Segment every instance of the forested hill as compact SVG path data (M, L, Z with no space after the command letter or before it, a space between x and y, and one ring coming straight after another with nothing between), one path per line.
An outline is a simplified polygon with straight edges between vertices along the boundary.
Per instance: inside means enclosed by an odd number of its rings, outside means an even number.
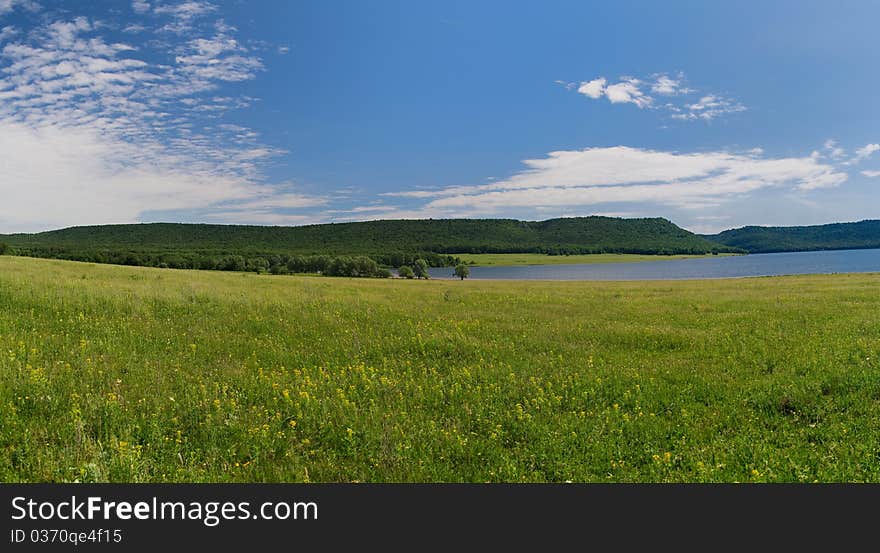
M880 248L880 220L867 220L859 222L830 224L813 226L774 227L749 226L725 231L715 235L705 235L707 239L733 247L744 249L751 253L761 253L797 251Z
M176 252L181 253L336 255L360 255L381 256L394 252L415 253L520 253L539 252L555 254L576 253L704 253L729 250L681 228L662 218L627 219L604 217L586 217L530 222L507 219L389 220L287 227L158 223L148 224L85 226L32 234L14 234L0 237L20 253L54 250L70 252L121 251L152 253Z

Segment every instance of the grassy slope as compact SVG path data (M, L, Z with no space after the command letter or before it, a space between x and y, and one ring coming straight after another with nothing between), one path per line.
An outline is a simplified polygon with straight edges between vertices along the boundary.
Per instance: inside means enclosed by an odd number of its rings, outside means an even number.
M879 275L843 275L684 282L570 282L384 281L264 276L101 266L0 256L0 481L112 480L117 481L615 481L880 480L880 374Z
M467 263L472 263L478 266L506 266L539 265L584 264L623 263L683 259L712 256L711 254L703 255L649 255L627 254L594 254L572 255L520 254L459 254L454 254ZM722 255L733 255L731 254L718 254Z

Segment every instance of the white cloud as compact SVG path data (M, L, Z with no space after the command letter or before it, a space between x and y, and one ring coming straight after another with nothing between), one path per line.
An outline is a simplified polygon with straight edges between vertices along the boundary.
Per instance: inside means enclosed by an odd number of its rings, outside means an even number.
M199 17L215 11L218 7L213 4L207 2L197 1L186 1L176 4L168 4L156 5L153 9L153 13L160 16L170 16L173 21L160 28L160 31L165 31L177 34L183 34L192 30L195 19Z
M578 88L577 92L594 99L598 99L605 93L606 79L604 78L599 78L586 82L582 82Z
M644 94L640 89L641 81L633 78L626 78L620 82L612 85L608 85L605 90L605 95L611 103L632 103L641 108L649 107L652 103L652 98Z
M577 84L559 80L555 81L570 90L576 88L578 93L592 99L599 99L603 97L613 104L631 103L642 109L651 109L666 113L670 118L682 121L704 120L709 121L722 116L747 110L745 106L733 99L713 94L706 94L695 100L674 99L660 103L656 102L654 97L645 92L645 87L650 87L650 92L659 96L672 97L693 95L697 90L686 87L684 74L680 73L674 78L665 73L651 75L649 82L633 77L621 77L616 83L610 83L604 76Z
M845 156L845 150L837 145L836 141L832 139L827 139L823 146L827 156L835 160L840 159Z
M358 206L350 209L340 210L326 210L321 213L324 215L331 216L335 220L341 220L347 218L339 216L351 216L350 218L356 218L360 214L373 214L378 213L386 216L389 214L399 210L398 206L379 204L381 205L376 205Z
M284 152L260 143L258 133L240 125L213 124L211 120L224 112L254 103L255 99L211 93L227 82L253 79L263 63L227 34L190 38L177 48L149 42L137 45L105 41L99 34L103 28L83 16L68 20L48 21L0 49L0 167L4 168L0 185L0 229L26 231L73 225L136 221L143 212L220 209L226 212L268 211L324 205L323 199L263 184L262 166L266 160Z
M673 114L672 118L685 120L694 119L702 119L708 121L727 114L745 111L746 107L733 100L713 95L707 95L700 98L697 102L685 105L687 111Z
M182 19L190 20L198 16L207 14L215 10L216 6L207 2L193 1L186 1L178 4L158 5L152 10L159 15L168 15Z
M868 144L861 148L856 150L854 156L849 160L848 164L858 163L870 157L874 153L880 150L880 144L872 143L873 144Z
M676 79L662 73L653 76L654 80L651 86L651 91L656 94L667 96L673 96L683 94L688 94L694 91L682 85L684 76L681 72Z
M451 218L449 217L461 218L478 217L487 213L483 210L466 208L450 209L431 208L425 206L411 209L403 209L389 206L386 210L364 210L354 209L337 213L330 211L323 212L321 221L331 220L336 222L402 219Z
M861 174L869 178L880 177L880 171L876 170L866 170L861 172Z
M36 11L40 9L40 4L33 0L0 0L0 16L2 16L13 11L15 8L20 7L28 11Z
M572 90L578 88L578 83L563 81L565 80L558 80L558 79L553 82L555 83L563 86L568 90Z
M140 145L131 145L103 136L97 129L81 128L66 128L54 125L35 128L22 124L3 122L0 126L0 164L4 169L4 179L0 187L4 200L0 206L0 225L7 229L44 228L80 224L124 223L137 221L139 214L145 210L158 210L199 208L212 203L249 198L262 192L261 187L230 175L202 166L187 167L175 163L173 158L156 155L144 156Z
M133 11L138 14L143 14L149 12L151 7L148 1L142 0L132 0L132 3L131 3Z
M203 216L204 222L224 224L267 225L282 225L283 226L313 224L325 221L312 215L281 213L276 211L264 210L233 210L229 211L217 211L208 213Z
M241 81L253 79L257 71L263 70L263 65L260 59L246 54L247 50L240 45L236 40L221 34L209 39L201 38L191 40L184 49L184 55L177 56L175 60L179 67L185 72L204 80Z
M390 209L396 209L396 206L378 205L374 205L370 206L364 206L356 207L346 212L354 213L373 212L377 212L386 211Z
M322 206L328 204L328 199L323 197L310 196L297 193L280 193L276 188L256 198L243 202L235 203L236 210L251 210L262 211L282 209L298 209Z
M414 198L433 198L422 208L428 211L449 213L464 209L474 212L488 214L515 208L589 206L601 204L652 203L684 209L713 206L764 188L784 188L804 191L836 186L847 180L847 175L810 157L796 158L764 158L755 153L739 154L716 152L686 154L648 150L620 146L616 147L552 152L542 159L525 160L526 169L505 180L484 185L449 187L434 191L402 192L398 196Z
M235 27L226 23L222 18L214 23L214 27L218 33L225 34L236 32L238 29Z
M4 42L18 34L18 30L12 26L6 26L1 28L0 29L0 43Z
M652 99L646 95L640 90L641 81L631 78L624 78L619 82L609 85L604 77L601 77L590 81L581 82L577 88L578 93L593 99L598 99L604 96L612 103L632 103L641 108L651 105Z

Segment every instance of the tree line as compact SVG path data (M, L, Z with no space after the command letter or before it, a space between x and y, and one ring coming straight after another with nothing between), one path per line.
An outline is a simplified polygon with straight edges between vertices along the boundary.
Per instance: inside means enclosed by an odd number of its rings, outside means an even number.
M387 278L393 276L389 267L406 267L411 271L416 269L418 278L428 278L428 267L445 267L459 265L462 260L453 256L430 253L412 254L397 252L377 256L355 255L298 255L278 254L256 255L226 254L207 254L199 252L179 252L161 253L149 252L79 251L62 248L38 248L32 247L18 248L13 252L6 244L0 243L0 253L13 253L17 255L85 262L163 268L231 271L282 274L308 273L334 276Z
M880 248L880 220L866 220L852 223L835 223L823 225L788 227L770 227L750 226L728 230L715 235L707 235L706 238L731 247L741 248L753 253L847 249L869 249Z
M745 251L738 248L707 240L660 218L626 219L603 217L581 217L532 222L509 219L463 219L391 220L284 227L163 223L86 226L37 233L0 236L18 255L124 265L187 269L289 273L315 273L331 275L384 277L391 274L388 269L408 267L418 279L416 260L423 259L427 267L455 267L462 264L456 253L535 253L553 255L616 253L643 254L697 254Z
M460 253L540 253L554 255L608 253L661 254L705 254L713 250L728 251L727 247L691 233L664 219L624 219L604 217L554 219L534 222L505 219L463 219L391 220L284 227L163 223L74 227L41 233L0 236L0 240L14 247L55 247L78 251L89 250L109 250L117 252L220 252L253 256L269 254L308 255L366 255L385 265L397 267L412 263L413 259L383 259L398 251L418 255L429 252L439 255L452 255Z

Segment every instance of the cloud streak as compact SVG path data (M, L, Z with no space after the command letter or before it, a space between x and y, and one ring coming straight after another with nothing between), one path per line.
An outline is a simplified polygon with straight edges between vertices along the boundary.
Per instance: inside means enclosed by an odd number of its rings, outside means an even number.
M738 153L718 152L696 153L676 153L619 146L615 147L551 152L544 158L524 160L525 169L507 179L483 185L448 187L431 191L407 191L388 195L428 200L424 207L426 211L440 213L463 209L484 214L491 214L514 208L580 207L604 204L649 203L684 209L712 206L768 188L808 191L839 186L848 176L831 165L821 163L812 157L790 158L764 158L759 152Z

